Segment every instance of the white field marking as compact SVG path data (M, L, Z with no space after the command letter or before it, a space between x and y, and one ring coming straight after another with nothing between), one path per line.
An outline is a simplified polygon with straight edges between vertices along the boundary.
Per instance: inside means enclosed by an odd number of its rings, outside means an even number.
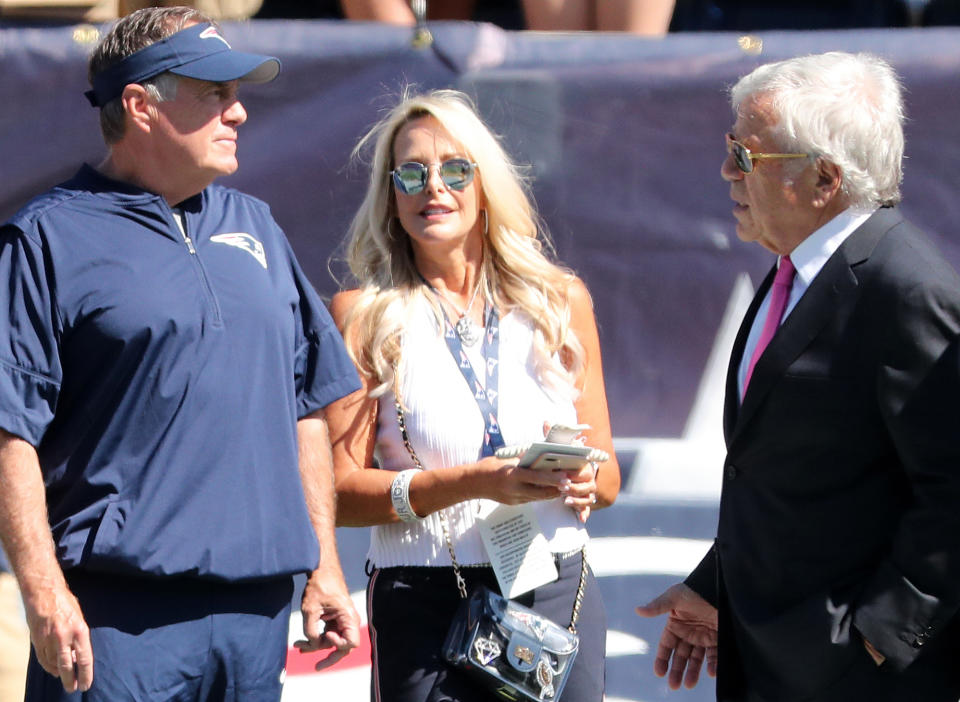
M596 577L606 577L628 575L663 575L686 576L697 566L712 544L711 540L656 537L599 537L591 539L588 548L588 560Z
M606 641L606 655L608 658L632 655L648 655L650 647L647 641L634 635L619 631L612 630L608 630Z
M317 700L334 700L338 702L370 702L370 666L366 665L348 669L303 675L287 676L280 702L317 702Z

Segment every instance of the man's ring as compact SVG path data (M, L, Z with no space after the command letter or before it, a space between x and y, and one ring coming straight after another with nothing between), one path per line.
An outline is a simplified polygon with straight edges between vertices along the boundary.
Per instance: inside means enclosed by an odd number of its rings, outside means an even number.
M591 504L596 504L597 502L597 496L594 492L591 497Z

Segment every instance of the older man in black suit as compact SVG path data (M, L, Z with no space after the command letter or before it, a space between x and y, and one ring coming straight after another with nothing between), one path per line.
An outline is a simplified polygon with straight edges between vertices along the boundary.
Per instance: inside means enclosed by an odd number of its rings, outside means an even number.
M886 62L872 56L830 53L764 65L739 81L731 92L735 118L721 174L729 183L739 239L756 242L779 256L776 264L762 284L741 326L729 367L724 422L727 451L717 540L693 574L638 611L646 617L669 613L654 667L674 688L696 684L704 658L717 679L718 700L741 702L955 702L960 695L960 619L960 279L927 238L904 220L897 209L903 147L903 110L898 80Z

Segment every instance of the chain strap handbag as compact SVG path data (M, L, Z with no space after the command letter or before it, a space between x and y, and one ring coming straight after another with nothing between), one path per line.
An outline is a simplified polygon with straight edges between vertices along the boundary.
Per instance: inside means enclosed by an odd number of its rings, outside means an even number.
M535 612L481 585L468 594L450 535L447 517L442 509L439 518L451 560L462 603L452 623L442 650L443 658L454 667L467 673L486 686L499 697L514 702L521 699L539 702L558 699L570 674L579 646L579 637L575 630L584 595L587 573L585 549L581 551L582 566L570 624L565 628ZM399 427L404 445L417 469L424 469L412 446L406 427L401 403L398 399L395 403Z

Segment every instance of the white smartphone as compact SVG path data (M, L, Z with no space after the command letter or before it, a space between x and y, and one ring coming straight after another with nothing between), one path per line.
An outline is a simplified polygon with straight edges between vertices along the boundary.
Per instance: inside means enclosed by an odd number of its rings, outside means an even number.
M589 461L594 449L584 446L546 442L535 442L525 447L524 451L519 454L519 466L526 468L553 470L578 470ZM517 453L509 450L498 450L497 456L503 458L515 457Z

